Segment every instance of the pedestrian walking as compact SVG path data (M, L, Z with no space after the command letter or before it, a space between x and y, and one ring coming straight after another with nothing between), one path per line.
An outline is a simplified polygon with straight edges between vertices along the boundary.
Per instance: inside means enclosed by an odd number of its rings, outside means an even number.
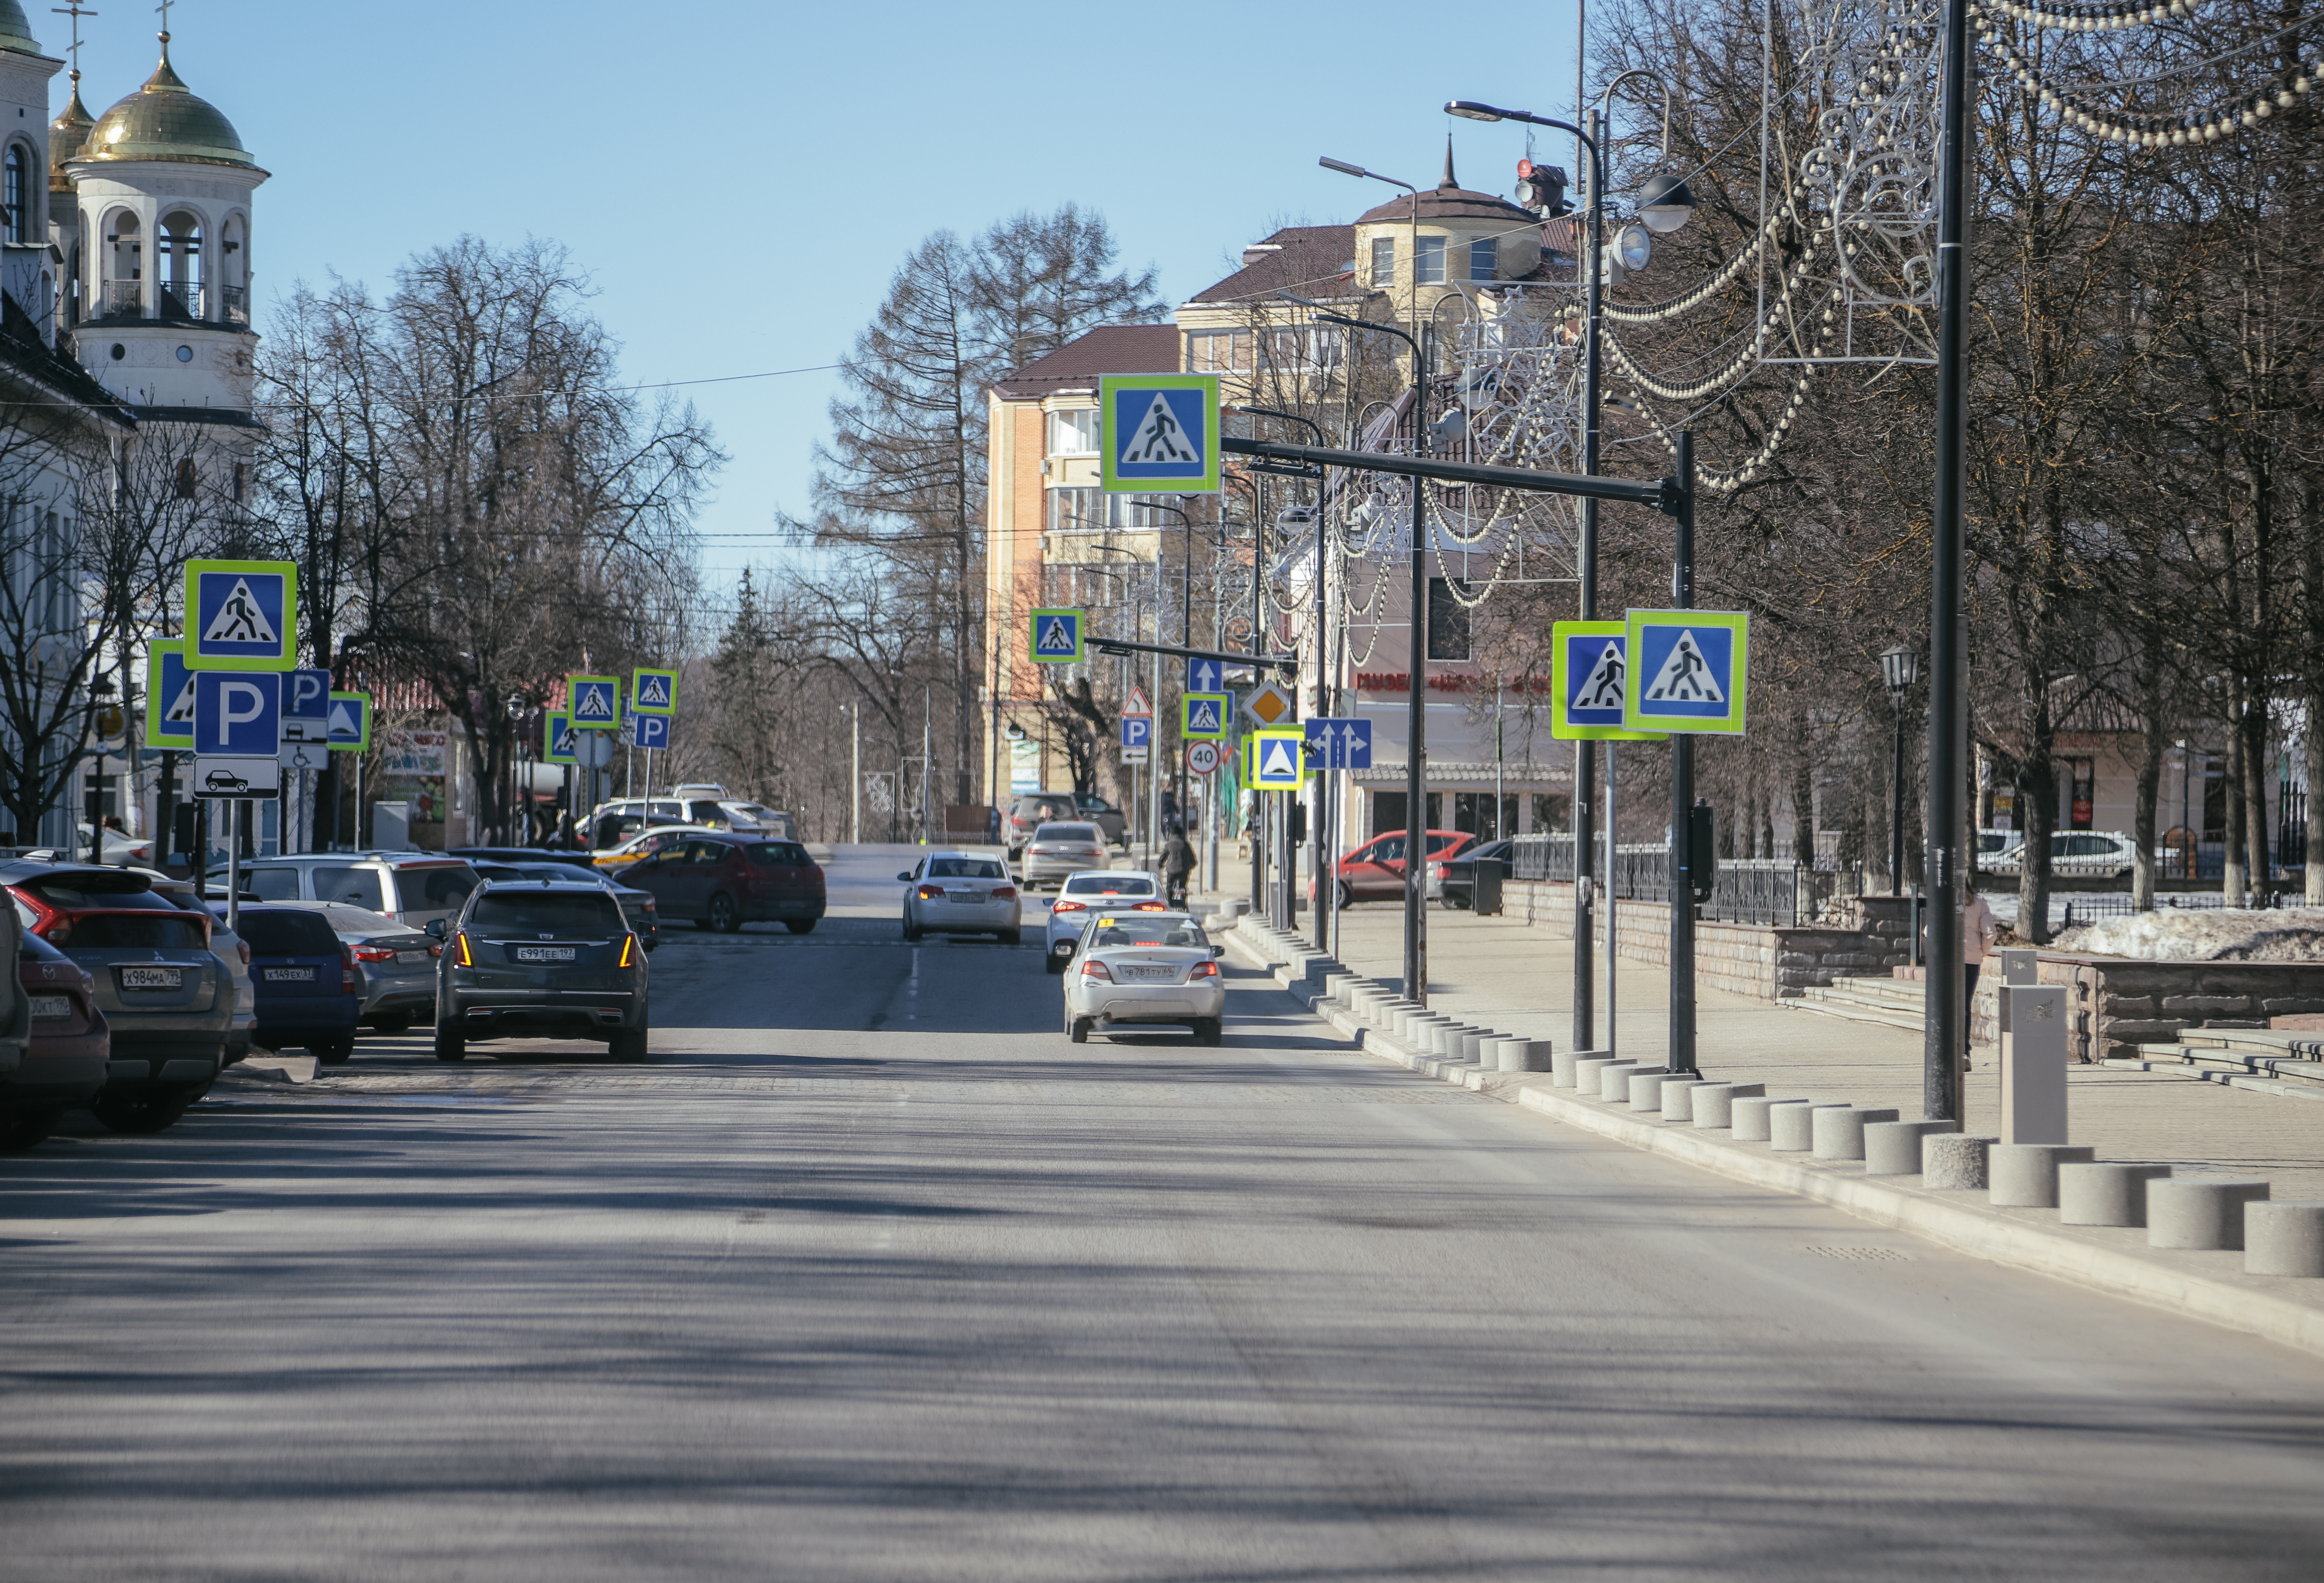
M1180 824L1169 825L1162 853L1162 870L1166 882L1166 898L1173 907L1185 907L1188 880L1195 866L1195 854Z
M1964 899L1961 915L1965 1015L1963 1018L1964 1071L1969 1068L1967 1052L1974 1018L1973 1005L1983 962L1993 948L2001 929L1988 904L1977 888L1978 876L1973 868L1963 872ZM1922 935L1925 945L1928 930L1924 925Z

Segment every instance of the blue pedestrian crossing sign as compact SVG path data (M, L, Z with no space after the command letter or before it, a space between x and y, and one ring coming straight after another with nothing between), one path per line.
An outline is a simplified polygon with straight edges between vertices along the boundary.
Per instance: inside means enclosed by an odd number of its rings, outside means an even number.
M1372 721L1358 717L1316 717L1304 722L1305 748L1310 768L1328 770L1367 769L1371 767Z
M1150 747L1152 739L1152 719L1147 715L1123 715L1120 722L1120 745L1125 748L1142 749Z
M189 669L282 671L295 666L297 566L289 561L189 560L186 566L184 611L186 658Z
M194 750L198 756L277 758L281 744L281 676L272 672L248 674L217 671L194 672Z
M1627 675L1628 624L1620 620L1554 622L1552 653L1551 736L1557 740L1662 741L1664 732L1630 731L1624 728L1624 682Z
M1223 737L1229 732L1232 716L1232 699L1224 694L1187 694L1182 700L1182 738L1192 740L1207 740Z
M182 640L155 640L148 643L145 741L148 747L191 749L194 740L193 673L185 665Z
M1214 493L1220 492L1220 380L1217 374L1108 374L1101 376L1101 483L1110 492Z
M331 673L322 668L300 668L285 673L282 686L283 738L285 741L321 742L327 740Z
M1305 732L1295 727L1261 731L1251 733L1247 741L1245 761L1249 768L1250 787L1259 790L1296 790L1303 780Z
M555 712L545 714L545 761L557 764L577 764L576 734L567 713L564 712Z
M669 714L674 712L678 684L678 672L673 669L656 669L640 668L633 672L631 708L638 713L655 713Z
M1030 658L1037 663L1078 663L1084 658L1084 612L1072 609L1041 609L1031 612Z
M1630 662L1624 685L1624 725L1628 729L1693 733L1743 734L1748 676L1748 614L1744 612L1635 610L1628 612L1628 653Z
M671 745L670 717L666 713L641 713L632 716L636 747L650 750L667 750Z
M327 722L327 744L332 750L367 750L370 744L372 705L372 695L360 691L334 691L329 695L330 700Z
M1217 694L1224 692L1224 667L1221 662L1213 658L1190 657L1187 661L1187 674L1185 691L1189 694Z
M621 722L619 679L610 675L576 675L567 677L567 704L572 724L581 730L616 730Z

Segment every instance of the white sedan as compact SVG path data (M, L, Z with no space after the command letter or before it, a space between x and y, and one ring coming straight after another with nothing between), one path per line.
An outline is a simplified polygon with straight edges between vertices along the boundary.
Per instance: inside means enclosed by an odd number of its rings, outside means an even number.
M902 911L902 934L907 941L918 941L927 933L996 934L1004 944L1016 944L1021 940L1020 895L1005 862L998 858L961 851L933 851L897 879L906 884Z
M1062 883L1059 897L1052 906L1046 933L1046 966L1050 974L1063 972L1093 910L1168 911L1155 878L1148 873L1123 870L1096 870L1070 874Z
M1196 922L1185 913L1123 911L1099 913L1087 924L1067 971L1064 990L1065 1030L1074 1043L1085 1043L1092 1030L1111 1033L1135 1026L1174 1025L1190 1027L1200 1043L1213 1046L1222 1043L1224 987L1216 961L1224 947L1212 945Z

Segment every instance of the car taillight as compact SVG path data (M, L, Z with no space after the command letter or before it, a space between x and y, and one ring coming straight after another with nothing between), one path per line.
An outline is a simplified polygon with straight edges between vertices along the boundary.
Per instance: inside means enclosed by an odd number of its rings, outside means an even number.
M1095 961L1085 961L1081 970L1084 976L1093 979L1111 981L1111 975L1109 969L1103 962Z
M1061 897L1052 904L1052 914L1088 910L1085 903ZM1015 894L1012 888L1010 894Z
M431 943L428 948L429 953L431 958L440 958L443 952L443 946L439 943Z
M917 891L917 898L924 900L941 899L945 893L941 888L930 885L921 885Z
M242 964L246 967L250 964L252 953L247 940L237 940L237 946Z
M1134 903L1129 910L1141 910L1158 911L1168 910L1165 903L1157 900L1148 900Z
M392 962L397 954L392 947L365 945L354 947L353 953L355 960L364 962Z
M10 892L10 897L30 909L34 915L29 931L54 943L60 943L69 934L69 921L60 910L31 895L19 891Z
M1204 978L1220 976L1215 962L1205 961L1198 962L1189 970L1188 978L1189 981Z
M1434 877L1441 879L1449 876L1449 865L1443 863L1431 864L1431 870Z
M357 989L356 973L353 955L344 945L342 951L342 993L355 993Z
M621 968L626 968L632 965L634 953L637 943L636 935L625 935L617 966Z
M989 897L993 900L1016 899L1018 895L1016 887L1005 885L994 888Z
M456 964L462 967L469 967L473 965L471 952L464 930L455 935L454 943Z

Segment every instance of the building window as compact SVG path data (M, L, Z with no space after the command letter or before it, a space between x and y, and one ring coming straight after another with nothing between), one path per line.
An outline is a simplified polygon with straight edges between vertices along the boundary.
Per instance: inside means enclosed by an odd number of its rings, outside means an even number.
M25 242L28 221L28 161L23 144L12 143L7 146L5 166L5 196L0 198L0 204L5 204L5 228L6 240L14 244Z
M1252 334L1248 329L1191 332L1187 336L1187 370L1192 373L1245 372L1252 367Z
M1470 611L1454 597L1453 586L1445 578L1430 578L1428 592L1426 656L1431 660L1467 660L1470 657Z
M1499 242L1494 238L1473 240L1469 245L1469 278L1473 281L1490 281L1498 278L1499 271L1498 253Z
M1320 373L1336 370L1341 364L1343 331L1334 326L1312 326L1270 331L1266 345L1269 366L1288 372Z
M1445 237L1424 235L1417 238L1416 258L1416 280L1418 284L1440 284L1445 281Z
M198 470L193 459L182 458L177 463L174 475L175 497L182 502L197 499L198 481Z
M1047 511L1046 530L1052 533L1096 530L1103 525L1101 515L1101 492L1090 489L1054 489L1047 492Z
M1382 237L1372 240L1370 251L1370 285L1375 288L1388 288L1394 284L1395 266L1395 245L1393 237Z
M246 464L237 462L233 465L231 489L233 501L238 504L244 500L247 487L248 471Z
M1090 455L1097 453L1100 428L1100 412L1091 410L1050 412L1048 451L1051 456L1072 456Z

